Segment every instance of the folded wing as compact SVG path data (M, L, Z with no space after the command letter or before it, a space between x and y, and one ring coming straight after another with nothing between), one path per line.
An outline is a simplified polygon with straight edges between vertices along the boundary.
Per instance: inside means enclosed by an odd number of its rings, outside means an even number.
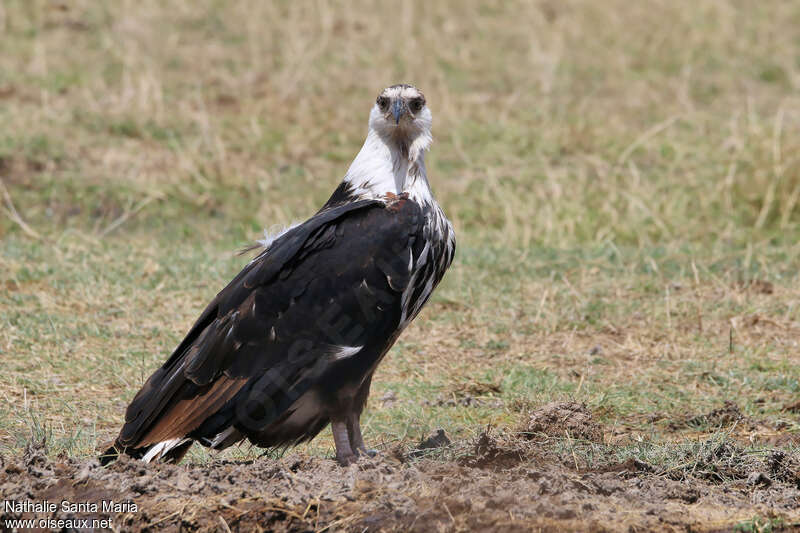
M402 295L409 283L415 248L419 254L423 216L418 204L400 199L389 206L378 200L364 200L328 209L282 235L248 265L215 297L168 360L150 377L128 407L125 422L115 446L139 457L156 444L190 438L210 442L219 434L238 437L259 434L289 413L298 398L324 378L331 365L384 345L396 334L403 316ZM311 439L328 421L322 418L302 435L286 434L277 441Z

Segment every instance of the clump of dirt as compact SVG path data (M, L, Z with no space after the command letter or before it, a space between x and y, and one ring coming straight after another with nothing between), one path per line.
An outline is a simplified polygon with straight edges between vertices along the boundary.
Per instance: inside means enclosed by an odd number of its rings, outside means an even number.
M800 400L798 400L784 405L783 410L788 412L795 413L800 413Z
M444 430L440 428L428 437L422 440L408 455L411 458L424 456L432 450L444 448L450 445L451 441L447 436Z
M491 428L485 428L475 441L471 452L458 460L458 464L473 468L503 470L515 467L528 458L530 447L522 446L516 442L510 441L500 444L497 439L490 434Z
M791 484L800 489L800 459L796 456L789 456L786 452L779 450L773 450L766 459L766 464L772 479Z
M746 281L739 281L734 285L741 290L753 292L759 294L772 295L775 291L774 284L768 281L760 279L754 279Z
M671 430L675 431L686 429L723 428L727 428L735 425L742 430L753 431L770 432L769 425L761 421L748 416L743 413L736 402L728 400L720 407L714 409L706 413L690 414L678 420L670 421L667 427Z
M280 459L265 458L243 462L217 461L200 465L147 464L124 457L104 468L94 459L50 458L42 445L29 446L22 456L4 458L0 470L0 500L19 502L57 502L56 510L32 510L6 504L0 508L0 528L9 528L14 519L110 520L97 528L130 531L245 531L252 530L289 531L326 530L349 531L518 531L541 530L600 531L730 531L744 518L765 515L785 524L800 524L800 489L797 485L797 456L773 454L754 464L762 474L714 483L689 475L675 480L634 459L603 471L576 470L555 455L541 452L542 445L499 432L496 436L485 430L473 441L456 441L450 444L454 457L447 454L401 462L389 454L363 460L344 469L331 459L292 453ZM709 449L709 460L722 461L743 456L733 448ZM78 504L95 503L97 510L61 506L61 500Z
M454 394L447 395L439 395L433 400L423 400L422 404L427 406L444 407L487 407L497 409L503 408L503 402L501 398L485 397L477 397L470 394Z
M625 477L631 477L643 473L652 473L656 471L654 467L638 459L632 457L622 462L616 463L612 463L588 470L593 472L604 473L613 472Z
M722 430L733 439L748 445L757 444L776 447L787 447L796 446L800 441L800 435L788 430L791 426L785 421L780 421L775 422L761 419L744 414L736 402L728 400L721 406L704 413L693 413L665 422L665 426L669 431L678 432L687 430L691 433L701 432L708 433Z
M503 400L495 395L502 393L502 389L501 385L497 383L478 381L467 381L453 384L447 388L447 390L432 400L423 400L423 405L427 405L439 407L443 406L450 407L458 406L469 407L478 407L503 408Z
M498 394L502 392L502 388L499 383L476 381L470 381L468 382L460 383L452 387L453 392L457 395L462 396L466 395L477 396L481 396L493 394Z
M595 421L591 412L584 403L570 402L552 402L536 410L530 414L527 421L519 434L531 440L547 437L580 439L592 442L603 442L603 427Z
M723 406L704 414L692 415L686 418L683 424L687 426L714 426L718 427L725 426L741 421L747 420L747 418L741 411L737 404L732 401L726 401Z

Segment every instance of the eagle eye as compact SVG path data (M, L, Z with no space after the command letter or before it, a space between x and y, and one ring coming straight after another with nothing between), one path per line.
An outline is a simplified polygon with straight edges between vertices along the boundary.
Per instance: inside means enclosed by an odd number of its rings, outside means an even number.
M419 97L411 100L410 105L410 107L411 111L415 113L420 111L424 105L424 99L423 99Z
M386 110L388 106L389 102L388 98L384 96L379 96L376 100L376 104L378 105L381 110Z

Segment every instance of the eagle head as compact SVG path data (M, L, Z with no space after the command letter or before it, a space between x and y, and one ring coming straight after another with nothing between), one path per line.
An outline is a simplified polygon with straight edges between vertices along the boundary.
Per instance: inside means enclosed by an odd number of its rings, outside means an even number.
M371 111L369 125L375 131L382 137L410 150L413 156L428 148L432 140L431 133L432 115L426 104L425 97L421 91L412 85L404 84L398 84L387 87L380 92Z

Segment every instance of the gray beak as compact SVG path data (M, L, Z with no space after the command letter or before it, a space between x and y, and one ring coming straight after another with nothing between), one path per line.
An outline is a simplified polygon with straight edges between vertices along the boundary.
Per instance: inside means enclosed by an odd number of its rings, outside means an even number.
M396 125L399 124L399 119L409 111L404 100L398 97L392 104L391 108L391 112L395 119Z

